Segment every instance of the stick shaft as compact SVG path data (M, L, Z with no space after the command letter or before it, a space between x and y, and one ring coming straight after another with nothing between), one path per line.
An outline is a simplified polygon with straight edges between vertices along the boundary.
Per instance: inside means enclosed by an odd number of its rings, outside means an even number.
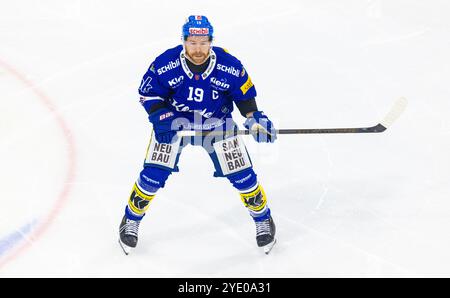
M305 129L282 129L276 130L277 134L337 134L360 133L378 133L383 132L387 128L380 124L370 127L348 128L339 128ZM251 130L238 130L236 131L180 131L178 134L181 136L205 136L207 135L211 136L228 135L247 135L251 134Z
M337 134L360 133L380 133L386 130L403 112L407 106L407 102L406 98L402 97L395 101L390 111L386 115L382 121L376 125L369 127L340 128L295 129L282 129L276 130L277 134ZM248 135L252 132L248 130L238 130L236 131L181 131L177 133L181 136L203 136L207 135L211 136L230 135Z

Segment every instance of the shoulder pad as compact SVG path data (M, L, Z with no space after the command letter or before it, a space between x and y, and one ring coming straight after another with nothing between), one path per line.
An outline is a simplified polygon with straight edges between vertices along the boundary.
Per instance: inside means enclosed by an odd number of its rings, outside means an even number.
M225 48L217 47L213 47L213 49L217 56L219 62L223 62L223 63L235 66L241 66L241 61L227 51Z
M181 51L183 49L181 45L180 45L173 48L167 50L156 58L154 62L155 72L159 75L177 67L180 66L179 56Z

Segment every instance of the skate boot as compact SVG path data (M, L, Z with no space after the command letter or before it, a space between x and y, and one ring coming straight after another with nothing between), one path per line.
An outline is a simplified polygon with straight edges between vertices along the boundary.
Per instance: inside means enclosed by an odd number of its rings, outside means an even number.
M120 236L119 240L119 244L120 244L125 254L128 255L132 248L135 248L137 244L138 240L138 232L140 221L133 220L129 219L125 216L124 216L121 222L119 229Z
M265 253L265 254L269 254L274 245L275 245L276 241L275 237L276 229L274 222L271 216L268 216L270 217L261 221L255 221L256 227L256 239L258 247L262 247Z

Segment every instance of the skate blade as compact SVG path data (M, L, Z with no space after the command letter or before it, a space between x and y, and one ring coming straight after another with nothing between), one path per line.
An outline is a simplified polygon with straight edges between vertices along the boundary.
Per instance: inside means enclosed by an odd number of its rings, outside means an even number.
M132 249L132 247L130 247L125 244L119 239L119 243L123 251L126 255L128 255Z
M275 240L270 243L262 247L264 251L264 252L267 256L271 251L273 247L276 243L276 241L278 240L274 239Z

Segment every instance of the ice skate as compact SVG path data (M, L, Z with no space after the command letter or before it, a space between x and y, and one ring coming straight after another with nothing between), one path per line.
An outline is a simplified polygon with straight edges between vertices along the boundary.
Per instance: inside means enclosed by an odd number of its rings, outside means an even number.
M265 254L269 254L273 247L276 243L275 235L276 231L276 228L273 220L271 216L269 218L262 221L255 221L256 227L256 239L258 247L264 248L263 249L263 250Z
M126 255L128 255L132 249L136 247L138 240L138 232L140 221L136 221L128 219L125 215L121 222L119 230L120 235L119 242L120 245Z

